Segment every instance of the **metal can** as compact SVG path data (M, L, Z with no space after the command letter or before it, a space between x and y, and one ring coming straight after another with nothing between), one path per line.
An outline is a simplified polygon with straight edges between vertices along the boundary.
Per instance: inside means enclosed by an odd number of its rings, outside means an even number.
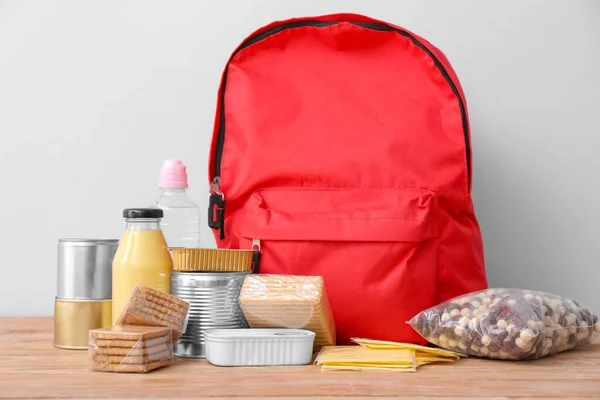
M89 330L111 326L112 308L112 261L118 245L118 240L78 239L60 239L58 245L57 270L57 293L54 304L54 339L53 343L55 347L67 349L87 349Z
M187 329L176 344L174 350L174 354L181 357L205 358L205 341L203 331L208 329L229 328L248 328L247 322L239 304L239 296L244 279L252 271L236 272L174 272L172 276L172 294L190 303L190 307L188 316Z
M112 299L112 261L118 246L118 240L80 239L60 239L58 245L57 298L73 300L101 300Z
M69 349L87 349L89 330L111 326L112 306L112 300L67 300L55 299L54 308L54 346L58 348Z

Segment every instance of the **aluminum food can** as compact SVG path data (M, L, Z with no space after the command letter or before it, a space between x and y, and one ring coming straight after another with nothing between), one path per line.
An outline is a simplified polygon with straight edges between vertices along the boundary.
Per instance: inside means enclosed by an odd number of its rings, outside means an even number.
M82 239L60 239L58 244L57 263L57 291L54 303L54 336L53 345L58 348L69 349L87 349L88 343L89 330L110 327L112 319L112 263L118 244L118 240Z
M57 289L56 298L66 300L107 300L112 298L112 262L118 246L118 240L84 239L60 239L58 245L57 272Z
M88 348L89 330L94 329L103 328L111 326L112 306L112 300L67 300L55 299L54 308L54 337L53 344L56 348L79 350L84 350Z
M239 296L244 279L252 271L236 272L174 272L172 276L172 294L190 303L187 326L186 330L174 347L174 354L181 357L205 358L205 342L203 331L209 329L226 329L247 328L248 325L239 303Z

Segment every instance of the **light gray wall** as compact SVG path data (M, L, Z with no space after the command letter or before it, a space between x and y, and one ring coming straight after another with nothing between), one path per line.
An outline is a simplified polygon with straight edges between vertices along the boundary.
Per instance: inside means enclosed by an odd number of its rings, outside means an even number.
M1 266L0 315L51 315L56 277L56 242L59 237L119 237L123 228L121 209L128 206L145 206L155 198L158 173L162 158L177 157L188 163L193 197L206 209L206 163L220 75L231 50L251 31L276 19L346 11L370 15L409 28L443 49L455 68L466 92L472 125L474 153L474 199L485 242L486 258L491 285L543 289L573 297L600 312L600 298L597 287L600 277L600 156L600 2L594 0L429 1L306 0L302 1L14 1L0 1L0 158Z

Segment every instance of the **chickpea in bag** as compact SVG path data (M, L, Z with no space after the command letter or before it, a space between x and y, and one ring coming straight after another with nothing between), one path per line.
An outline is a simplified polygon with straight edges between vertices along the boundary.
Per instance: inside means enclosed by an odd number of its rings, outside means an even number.
M572 300L556 295L539 291L498 288L484 290L457 297L419 313L408 322L420 335L430 342L442 348L474 356L499 359L514 360L536 359L568 350L589 342L594 331L600 331L598 317Z

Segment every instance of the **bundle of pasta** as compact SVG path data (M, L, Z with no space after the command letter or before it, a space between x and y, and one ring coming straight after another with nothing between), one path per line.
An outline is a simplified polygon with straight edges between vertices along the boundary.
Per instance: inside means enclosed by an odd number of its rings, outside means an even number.
M240 301L241 307L251 328L289 328L310 330L316 334L314 345L317 350L322 346L334 345L336 340L336 331L335 324L322 277L318 276L256 275L250 275L245 278L240 295Z

